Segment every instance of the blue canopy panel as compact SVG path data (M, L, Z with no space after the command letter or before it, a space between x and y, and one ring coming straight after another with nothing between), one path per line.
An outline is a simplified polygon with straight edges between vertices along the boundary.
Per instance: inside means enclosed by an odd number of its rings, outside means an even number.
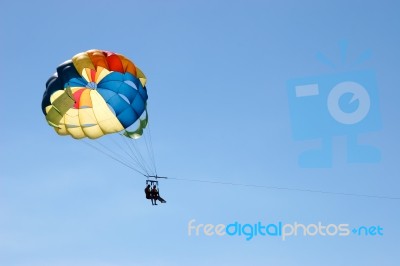
M107 103L113 110L118 119L124 128L131 126L141 115L145 110L146 106L146 102L148 98L146 90L143 87L139 79L129 73L112 72L101 80L97 87L97 90Z

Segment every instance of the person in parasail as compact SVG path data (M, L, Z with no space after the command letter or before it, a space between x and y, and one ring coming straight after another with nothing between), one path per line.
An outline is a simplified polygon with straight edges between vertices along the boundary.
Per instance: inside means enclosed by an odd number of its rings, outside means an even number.
M152 203L153 206L154 204L154 199L153 199L150 185L147 185L144 191L146 196L146 199L150 199Z
M158 200L162 203L166 203L166 201L162 198L161 198L159 194L159 190L157 188L155 184L151 190L151 195L153 200L154 199L155 202L154 205L157 205L157 200Z

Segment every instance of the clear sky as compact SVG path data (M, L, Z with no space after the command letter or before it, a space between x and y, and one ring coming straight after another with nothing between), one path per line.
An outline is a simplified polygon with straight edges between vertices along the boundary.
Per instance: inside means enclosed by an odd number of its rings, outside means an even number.
M132 59L146 73L152 138L159 174L174 178L206 180L345 193L400 197L398 172L400 75L400 5L394 1L267 1L75 1L14 1L0 2L0 125L0 266L67 266L196 265L344 265L383 266L398 265L400 229L399 200L384 199L240 186L170 180L163 181L159 187L168 204L154 207L144 198L144 177L70 137L60 137L47 125L40 107L46 81L58 65L80 52L95 48L119 52ZM359 134L360 142L377 147L381 154L381 161L372 163L351 163L346 160L346 131L333 138L331 167L305 167L298 162L301 152L320 145L320 139L294 140L292 130L306 130L307 120L290 96L289 80L313 77L313 83L323 84L330 76L340 80L351 71L374 74L375 86L366 81L366 89L375 91L370 100L382 126ZM188 236L188 224L193 218L197 224L263 223L350 224L350 228L378 226L383 227L383 235L370 236L291 237L283 241L280 237L258 236L248 241L242 236ZM312 114L326 112L326 99L321 98L321 104L312 105ZM366 50L371 52L368 60L356 61ZM335 135L329 125L321 136ZM336 64L329 65L318 56L322 54ZM344 39L348 44L345 58L342 52ZM349 74L348 81L359 77ZM319 134L311 125L310 131Z

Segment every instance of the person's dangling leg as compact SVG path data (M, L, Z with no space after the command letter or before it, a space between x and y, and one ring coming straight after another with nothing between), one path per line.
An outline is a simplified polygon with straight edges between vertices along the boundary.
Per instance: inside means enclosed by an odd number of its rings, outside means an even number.
M162 203L166 203L166 201L164 199L159 196L158 195L158 200Z

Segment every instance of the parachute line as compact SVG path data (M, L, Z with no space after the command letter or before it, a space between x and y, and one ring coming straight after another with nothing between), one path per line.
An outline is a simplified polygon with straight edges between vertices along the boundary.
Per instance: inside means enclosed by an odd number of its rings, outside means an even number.
M123 135L120 135L122 138L124 142L130 151L132 156L131 157L142 169L142 170L148 174L149 174L149 168L146 164L140 152L136 147L134 141L133 141L130 139L129 139Z
M251 184L239 183L227 182L210 180L190 179L180 178L168 177L168 179L179 180L177 181L195 182L212 184L225 185L236 186L247 187L262 188L272 190L282 190L302 192L309 193L316 193L332 195L343 196L349 196L363 198L385 199L388 200L400 200L400 197L397 197L382 195L358 194L356 193L337 192L331 191L317 190L302 188L283 187L277 186L271 186Z
M150 123L148 123L147 128L148 133L146 134L144 134L145 143L147 151L148 155L149 153L149 158L153 168L154 172L153 174L156 176L157 176L157 170L154 153L153 147L152 140L151 136Z
M144 176L146 176L146 174L133 167L127 163L110 154L106 152L105 152L94 145L84 140L82 142L87 145L101 153L118 162L133 170L138 173Z
M134 161L135 165L137 165L144 173L145 171L147 175L148 173L146 167L144 167L133 152L132 150L131 153L130 153L119 144L118 141L114 140L115 139L111 138L112 142L118 147L119 147L122 152L124 153L130 158ZM128 145L129 149L131 148Z

